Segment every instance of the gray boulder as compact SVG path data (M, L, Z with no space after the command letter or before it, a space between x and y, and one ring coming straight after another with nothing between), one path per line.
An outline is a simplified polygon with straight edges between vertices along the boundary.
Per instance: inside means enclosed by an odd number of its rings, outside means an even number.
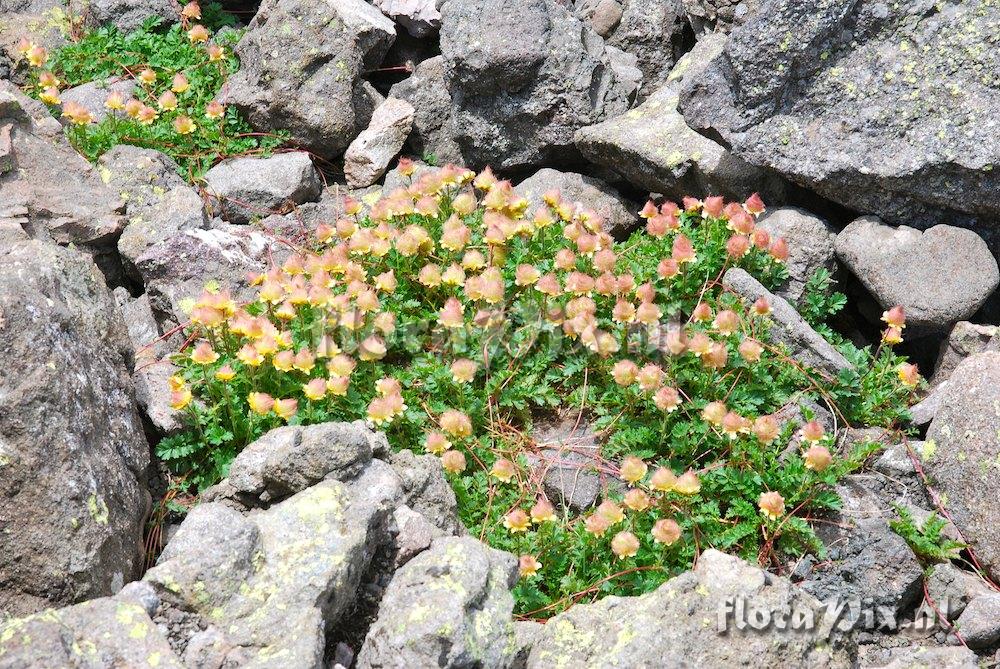
M1000 470L995 465L1000 455L1000 446L997 436L1000 431L1000 416L997 409L1000 404L1000 352L989 351L974 355L959 364L949 379L942 403L927 432L927 440L931 447L924 449L924 468L935 483L938 491L948 499L947 507L954 521L976 553L979 561L994 579L1000 578L1000 526L996 521L999 509L996 495L983 493L1000 487Z
M615 0L584 0L578 7L578 13L588 18L593 29L604 38L607 44L634 56L642 74L643 94L647 95L665 81L676 58L682 52L681 47L684 12L680 0Z
M231 159L218 164L205 173L205 189L218 213L230 223L243 224L253 219L261 219L273 213L285 213L295 205L318 199L322 188L322 182L308 154L304 152L296 151L276 154L268 158L247 157Z
M103 182L97 171L68 143L61 126L42 103L26 97L9 82L0 81L0 137L10 136L10 144L5 148L0 145L0 195L0 223L22 227L35 237L47 237L59 244L75 244L87 251L107 274L114 276L117 262L116 242L125 225L123 200Z
M395 38L395 25L377 9L363 0L348 0L332 3L321 0L265 0L235 49L242 68L230 78L223 93L223 101L240 109L253 126L262 131L287 130L296 144L325 158L331 158L342 152L367 124L375 105L371 89L361 78L364 73L377 67Z
M957 624L962 636L969 648L977 649L990 647L1000 641L1000 594L994 591L988 594L984 594L972 599L958 619Z
M158 151L120 144L102 155L98 162L101 179L117 192L125 201L127 224L117 244L126 273L133 281L141 282L141 276L135 264L137 260L146 250L182 230L208 228L208 221L200 195L180 176L177 164L168 156Z
M415 154L421 156L434 156L439 163L463 164L462 152L457 139L457 131L451 110L452 100L448 85L447 65L443 56L435 56L419 63L410 77L394 85L390 91L390 97L398 98L409 102L415 110L412 130L409 137L409 145Z
M725 32L745 22L756 11L760 8L765 0L683 0L684 11L689 22L697 34L716 30Z
M851 667L850 655L835 636L832 645L828 640L832 622L825 619L821 603L783 578L772 575L733 556L710 549L700 555L695 569L673 578L651 593L638 597L607 597L593 604L579 604L549 621L533 644L526 666L530 669L558 666L618 667L704 666ZM755 609L769 613L780 610L812 613L816 624L814 628L793 633L772 626L758 631L729 611L741 603L743 612Z
M132 347L136 369L142 365L159 359L168 353L172 352L167 344L162 339L150 306L148 297L145 293L136 298L132 298L124 287L119 287L114 290L115 299L122 313Z
M447 535L421 514L414 511L404 504L393 511L393 519L396 530L394 537L394 560L393 567L397 569L417 555L431 547L433 540Z
M188 426L183 415L171 406L171 390L168 379L179 370L167 357L157 361L146 361L138 364L132 377L136 403L157 435L167 436L179 433Z
M948 620L954 620L960 616L971 601L981 596L996 593L977 574L963 570L949 562L934 566L926 582L928 594L940 611L947 612Z
M955 369L963 360L972 355L987 350L995 350L1000 344L1000 339L996 336L1000 331L1000 327L989 325L982 325L971 323L967 321L960 321L954 325L941 345L930 382L931 387L939 386L948 380Z
M181 231L162 242L152 246L136 259L136 265L146 289L151 308L162 330L188 321L191 301L199 297L208 283L213 281L233 291L234 299L247 300L253 298L253 292L245 281L247 273L260 273L267 268L268 250L273 244L276 255L281 247L268 237L248 227L224 224L207 230L196 229Z
M433 524L447 534L459 534L465 530L458 517L457 503L453 489L444 475L439 458L432 455L417 455L405 449L391 454L388 460L402 483L403 493L402 501L414 511L421 514Z
M419 39L430 37L439 29L441 21L441 14L440 9L445 0L374 0L373 4L377 7L387 16L391 18L404 28L412 36Z
M94 669L110 669L114 667L155 667L159 669L183 669L183 665L150 617L151 613L140 604L123 597L97 599L73 606L0 622L0 666L11 669L27 669L31 667L68 667Z
M149 451L135 407L128 368L132 351L121 315L96 266L84 254L33 239L0 246L0 386L5 409L0 418L0 531L4 548L0 553L0 613L23 615L51 606L112 594L133 578L140 565L143 522L150 500L144 484Z
M131 79L116 78L108 81L93 81L62 91L60 95L63 105L68 102L74 102L83 106L93 115L95 122L99 123L105 119L111 112L106 108L105 103L109 95L113 92L120 92L126 100L131 97L135 87L135 82ZM67 119L60 118L60 122L67 125L71 122Z
M865 286L885 309L901 304L906 312L908 329L918 334L937 333L946 330L954 323L972 316L1000 284L1000 269L985 242L973 231L944 225L937 225L923 232L906 226L890 227L874 217L863 217L852 222L836 237L836 255Z
M626 200L616 189L597 179L572 172L563 172L549 168L543 168L517 185L516 192L529 201L529 213L544 205L542 195L551 190L558 190L564 200L581 205L585 208L591 210L603 219L605 230L616 236L626 235L638 226L637 205Z
M369 631L357 659L357 669L373 669L379 667L480 667L484 669L503 669L510 666L514 651L513 597L510 591L519 576L516 556L490 548L471 538L446 537L434 540L430 549L413 558L395 574L381 602L378 616Z
M722 141L744 160L772 169L827 198L856 210L875 214L894 224L929 226L939 221L959 225L994 219L1000 214L1000 175L995 168L1000 158L1000 88L981 74L1000 67L997 51L991 46L991 29L1000 19L1000 7L959 2L943 6L929 0L890 4L879 0L834 0L820 4L795 0L767 0L747 22L732 31L727 46L710 67L686 84L679 107L691 128ZM955 34L968 36L956 44Z
M835 490L842 501L842 509L829 519L816 525L817 534L828 550L827 560L814 564L800 586L821 600L867 600L900 616L920 597L923 578L922 566L905 540L891 529L888 522L895 514L875 491L877 484L862 476L846 477ZM868 623L855 612L846 614L845 623L863 627ZM895 622L880 619L873 622L895 632Z
M773 237L781 237L787 241L790 252L786 265L790 278L775 292L794 305L799 304L807 282L818 269L825 269L832 274L836 269L836 258L834 246L836 234L831 226L824 220L804 210L793 207L783 207L775 209L769 209L757 224Z
M767 298L772 310L770 317L772 322L769 332L771 338L789 349L792 358L825 374L835 376L842 370L852 368L851 364L828 342L812 328L786 300L770 292L757 280L741 268L734 268L727 271L723 278L723 286L738 296L747 307L761 297Z
M269 508L244 515L220 503L202 504L189 514L155 566L145 576L163 602L157 619L166 627L174 649L188 658L216 657L218 666L315 667L323 666L326 633L353 604L360 581L378 548L388 542L388 521L401 493L398 479L387 464L373 459L354 479L344 482L329 478Z
M734 155L719 143L690 129L677 109L679 86L685 79L699 71L725 44L725 36L710 36L701 40L694 49L679 60L665 83L636 108L581 129L575 135L576 146L588 160L614 171L636 186L677 199L690 194L716 194L741 201L754 192L760 192L767 202L774 203L783 199L783 183L767 172Z
M943 647L931 645L914 645L893 649L887 653L888 657L878 663L862 662L858 665L863 669L923 669L931 667L935 669L978 669L980 665L974 652L964 647Z
M127 33L136 30L148 19L155 17L162 19L164 23L172 23L180 20L179 8L183 6L172 0L89 0L86 9L88 23L95 28L110 24L122 32Z
M303 490L327 478L346 480L358 474L371 461L374 442L385 437L371 431L362 420L351 423L328 422L309 426L285 426L271 430L242 450L231 464L228 478L229 484L237 493L273 502Z
M344 156L344 172L348 187L360 188L372 185L384 175L390 162L401 150L413 126L414 108L410 103L400 99L390 97L377 107L368 126L351 144L347 149Z
M457 142L468 165L478 168L490 164L494 169L507 170L571 161L578 157L572 135L579 129L628 110L635 89L619 80L602 39L556 0L531 0L514 4L500 0L449 0L445 6L441 37L441 49L447 72Z

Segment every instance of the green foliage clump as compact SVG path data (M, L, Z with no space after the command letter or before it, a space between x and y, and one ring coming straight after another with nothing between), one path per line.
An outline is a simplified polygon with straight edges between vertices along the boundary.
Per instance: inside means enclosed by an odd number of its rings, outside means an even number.
M729 267L743 267L772 288L786 278L787 247L754 224L763 207L758 199L726 205L720 198L645 206L646 229L615 243L596 214L551 192L534 214L506 181L448 166L423 175L370 207L345 200L345 218L318 226L307 240L257 280L256 298L238 305L227 290L209 289L192 305L189 347L175 355L172 404L189 415L190 431L162 441L157 454L189 485L200 489L224 477L231 459L247 444L274 426L367 418L386 431L393 446L438 455L456 493L462 519L472 534L521 556L522 579L516 589L518 609L524 615L550 616L581 598L612 592L623 595L644 593L690 565L700 551L712 546L768 563L780 552L822 551L808 519L840 504L831 487L873 452L871 443L837 455L833 437L813 419L800 426L773 415L796 397L855 408L842 417L868 416L892 421L912 393L912 377L898 374L890 347L862 352L870 362L845 383L792 363L785 349L769 343L770 306L765 299L750 305L723 289L721 279ZM541 480L553 459L531 435L540 420L557 410L594 427L601 449L580 467L580 475L599 475L604 482L601 505L576 516L545 497ZM886 407L868 407L860 394L867 386L885 390Z
M967 547L964 543L943 536L942 532L948 524L946 520L933 513L921 524L917 522L908 508L898 505L893 505L899 519L889 522L891 528L907 542L918 558L926 562L946 562L957 558L960 551Z
M149 19L140 29L125 35L114 27L104 27L81 35L50 55L42 49L33 63L33 82L27 91L72 121L66 132L73 146L92 162L119 143L160 150L175 159L184 176L194 181L219 160L239 155L267 154L288 139L284 133L256 133L235 108L225 108L214 99L228 76L240 67L232 49L242 33L232 27L233 19L215 3L205 6L200 24L191 23L164 25L156 18ZM89 113L71 104L63 104L59 92L89 82L109 83L124 79L135 80L134 93L119 100L109 99L109 114L98 123Z

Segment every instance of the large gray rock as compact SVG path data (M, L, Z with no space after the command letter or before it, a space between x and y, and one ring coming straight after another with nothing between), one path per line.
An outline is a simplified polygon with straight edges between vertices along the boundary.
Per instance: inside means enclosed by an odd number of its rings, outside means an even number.
M4 547L0 554L0 612L18 616L50 606L111 594L134 577L140 564L143 521L150 500L144 486L149 451L134 404L128 366L132 351L121 315L96 266L82 253L34 240L0 245L0 395L5 410L0 415L0 532Z
M409 102L415 109L413 125L408 144L416 155L423 156L434 156L439 163L463 164L463 158L457 138L457 132L451 110L452 101L448 86L447 67L444 56L435 56L419 63L410 77L394 85L390 91L390 96Z
M588 17L592 26L605 39L606 43L634 56L643 77L643 93L647 95L665 81L676 58L682 51L683 10L680 0L617 0L585 0L577 11Z
M172 0L89 0L85 10L89 24L95 27L111 25L126 33L136 30L149 18L156 17L162 19L164 23L173 23L180 19L179 9L182 5Z
M931 386L936 387L946 382L959 364L969 356L987 350L995 350L1000 344L1000 340L997 336L1000 332L1000 327L989 325L982 325L971 323L967 321L960 321L955 324L941 345L930 382Z
M771 666L776 667L851 667L851 658L835 636L833 645L827 641L830 630L820 602L781 577L774 576L735 557L710 549L700 555L695 569L671 579L654 591L639 597L610 596L592 604L579 604L549 621L532 647L526 666L530 669L553 667ZM770 627L758 631L726 614L728 600L734 609L741 600L747 613L755 608L771 613L779 610L812 611L817 624L813 629L791 633Z
M781 237L787 241L790 252L786 265L789 275L788 280L775 292L793 304L799 304L807 282L818 269L825 269L832 274L836 269L836 258L834 246L836 235L832 227L824 220L804 210L794 207L782 207L775 209L769 209L757 224L773 237Z
M504 170L571 161L578 156L572 141L575 130L628 110L635 85L626 85L617 75L602 39L556 0L530 0L514 3L497 0L449 0L444 8L441 35L441 49L448 75L456 138L467 164L475 169L487 165Z
M1000 352L989 351L973 355L958 365L948 382L942 404L928 429L927 440L933 447L924 449L924 468L935 483L937 490L947 498L947 507L953 520L975 551L979 561L994 579L1000 578L1000 525L996 522L1000 509L997 496L988 492L1000 489L1000 469L996 466L1000 453Z
M575 136L576 145L587 159L617 172L628 181L642 188L677 199L690 194L716 194L741 201L754 192L759 192L770 204L783 198L783 183L767 172L734 155L719 143L690 129L677 109L679 85L688 77L699 71L725 45L725 36L706 36L694 49L679 60L664 85L657 89L639 107L582 129Z
M919 561L904 539L894 532L888 522L895 514L874 490L878 484L863 476L855 475L844 479L836 491L842 502L842 508L830 518L818 523L815 528L820 540L827 546L827 559L814 564L800 586L823 601L849 601L866 600L893 613L898 616L909 609L922 593L923 570ZM846 622L864 626L866 621L857 618L857 611L845 615ZM881 619L873 622L885 624L889 622Z
M762 5L764 0L683 0L684 9L689 22L696 33L700 33L713 30L726 31L745 22Z
M888 652L885 660L876 663L868 662L860 662L859 666L863 669L924 669L932 667L936 669L978 669L980 665L976 653L965 647L949 647L913 645L894 649Z
M968 647L976 649L990 647L1000 640L1000 593L992 592L975 598L968 604L956 623Z
M906 226L894 227L886 225L874 217L863 217L852 222L836 237L836 255L876 298L883 308L902 305L906 313L908 327L917 334L936 333L946 330L954 323L972 316L1000 284L1000 270L986 243L973 231L944 225L937 225L923 232Z
M241 61L241 69L228 80L223 101L240 109L252 125L261 131L288 130L296 144L327 159L341 153L367 124L375 105L371 89L361 78L364 73L377 67L395 38L395 25L365 0L345 0L334 3L323 0L265 0L235 50Z
M980 596L992 594L996 592L985 583L981 577L974 573L961 569L950 562L935 565L926 580L928 594L940 611L947 612L948 620L954 620L960 616L971 601Z
M204 174L205 188L219 214L230 223L242 224L254 219L264 218L273 213L285 213L294 205L318 199L322 188L322 182L308 154L304 152L296 151L276 154L268 158L247 157L231 159L218 164Z
M372 458L373 444L385 437L371 431L362 420L351 423L328 422L309 426L286 426L273 429L246 447L231 463L228 479L230 486L238 493L273 502L305 489L328 477L343 480L357 475Z
M93 669L110 669L116 667L145 667L163 669L183 669L183 665L150 617L151 613L138 603L123 597L98 599L58 610L49 610L27 617L0 622L0 665L6 669L27 669L33 667L67 667Z
M389 540L387 525L401 493L398 479L387 464L374 459L351 481L325 480L269 508L244 515L221 503L201 504L190 513L144 580L152 584L164 604L157 617L167 628L173 647L189 660L214 655L219 666L292 667L314 668L323 666L326 633L354 603L358 586L375 552Z
M830 376L835 376L842 370L852 368L851 364L835 348L813 329L786 300L770 292L757 280L741 268L734 268L727 271L723 278L723 287L734 293L748 306L763 296L767 299L772 309L769 335L775 342L785 345L794 359Z
M104 104L111 92L118 92L126 99L131 98L135 87L134 79L116 78L106 81L92 81L63 91L59 94L63 105L70 101L81 105L91 113L96 123L100 123L111 113ZM69 119L60 118L60 122L64 125L70 125Z
M510 591L518 579L517 559L512 555L490 548L471 538L446 537L434 540L430 549L413 558L395 574L382 600L377 618L370 629L357 659L357 669L372 669L384 667L424 667L502 669L510 666L514 651L513 597Z
M387 16L391 18L404 28L412 36L419 39L430 37L439 29L441 21L440 7L444 4L444 0L374 0L373 4L377 7Z
M595 213L603 219L605 230L614 235L624 235L635 229L638 225L637 206L624 198L616 189L597 179L572 172L563 172L549 168L543 168L517 185L516 192L529 201L529 213L544 205L543 195L551 190L558 190L564 201L579 204Z
M873 213L894 224L971 223L980 217L986 221L1000 217L1000 173L994 168L1000 160L1000 87L984 73L1000 68L1000 55L992 44L992 28L1000 19L1000 7L987 3L938 3L933 0L891 3L880 0L831 0L819 3L796 0L767 0L752 18L732 32L724 52L714 59L711 66L687 84L679 106L691 128L720 139L737 155L757 165L773 168L788 178L854 210Z
M533 427L532 438L538 448L538 454L529 456L528 463L533 467L535 475L541 479L542 491L551 502L574 514L582 513L596 504L603 488L599 467L600 463L600 444L594 431L588 422L578 423L575 417L561 416L549 421L542 421Z
M279 247L272 239L246 226L223 225L205 230L184 230L147 249L135 262L144 283L152 310L163 332L171 326L187 322L193 301L199 297L210 281L233 290L234 299L247 300L253 298L253 292L246 283L246 274L263 272L267 268L268 250L273 244L275 253L279 253Z
M133 281L141 282L141 276L135 265L138 258L148 249L182 230L207 228L208 221L200 195L180 176L177 164L168 156L158 151L120 144L102 155L99 161L99 171L102 179L125 200L127 223L117 245L126 272Z
M41 103L25 96L8 82L0 81L0 137L9 132L11 141L7 155L0 155L0 222L19 226L35 237L47 237L60 244L76 244L93 255L101 268L110 274L114 273L113 265L117 262L116 242L125 224L124 203L116 193L102 182L98 172L68 143L61 126Z
M463 527L458 517L457 503L453 489L444 475L439 458L432 455L417 455L406 449L393 453L388 460L401 480L404 493L403 502L413 510L421 514L441 530L448 534L457 534L463 531Z
M349 187L360 188L372 185L383 176L390 162L401 150L413 126L414 108L410 103L400 99L390 97L376 108L368 126L351 144L347 149L344 156L344 174Z

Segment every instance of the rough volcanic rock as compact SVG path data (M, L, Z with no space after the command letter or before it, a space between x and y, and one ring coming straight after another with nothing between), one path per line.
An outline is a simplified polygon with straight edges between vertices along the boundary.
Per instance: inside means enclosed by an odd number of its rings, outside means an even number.
M579 14L587 18L594 30L605 39L606 43L635 57L643 78L643 93L648 94L665 81L674 62L682 50L683 9L680 0L616 0L585 0L576 8Z
M836 258L834 244L836 235L832 227L824 220L804 210L793 207L783 207L769 210L759 221L759 226L767 231L772 237L782 237L787 241L790 252L786 265L790 278L775 292L793 304L798 304L803 294L807 282L818 269L825 269L832 274L836 269Z
M963 570L949 562L935 565L927 579L927 590L936 607L943 612L947 612L948 620L954 620L960 616L971 601L979 596L992 594L996 592L991 588L975 573Z
M603 219L605 230L616 236L626 235L638 226L637 205L626 200L616 189L597 179L572 172L563 172L549 168L543 168L517 185L516 190L518 194L529 200L529 212L543 205L543 195L552 190L558 190L563 200L579 204L595 213Z
M1000 593L994 592L981 595L973 599L958 618L957 625L969 648L988 648L1000 640Z
M765 0L759 12L731 33L727 46L710 67L687 83L679 105L689 126L709 136L721 139L735 154L754 164L773 168L787 178L852 209L877 214L890 223L926 227L938 221L959 225L1000 217L1000 114L1000 87L990 73L1000 68L1000 52L995 48L993 27L1000 21L1000 8L988 1L938 3L933 0L892 3L875 0L828 0L819 3L796 0Z
M179 175L177 164L168 156L158 151L120 144L102 155L99 161L99 171L102 179L125 200L127 224L117 244L126 273L132 281L141 282L142 278L134 263L148 249L180 231L208 228L208 221L200 195Z
M247 157L231 159L220 163L210 169L205 175L206 190L219 214L231 223L238 224L246 223L251 220L263 218L276 211L283 213L295 205L317 199L322 189L320 177L307 153L296 151L280 153L268 158Z
M138 603L123 597L98 599L58 610L49 610L27 617L0 622L0 666L11 669L70 667L77 668L146 667L162 669L180 669L184 667L150 617L151 613Z
M682 0L687 19L697 34L712 30L727 31L745 22L756 11L760 8L765 0Z
M348 147L344 157L344 172L348 187L359 188L372 185L383 176L390 162L401 150L413 126L414 108L410 103L400 99L390 97L377 107L367 128Z
M417 455L406 449L390 454L389 461L397 475L401 480L404 493L402 502L425 517L437 527L448 534L457 534L465 530L458 517L457 503L453 489L444 475L439 459L431 455Z
M947 497L947 507L955 523L975 550L979 561L994 579L1000 578L1000 524L996 523L1000 508L997 495L989 493L1000 488L1000 469L996 466L1000 453L1000 352L988 351L971 356L958 365L948 381L943 401L928 430L927 441L930 446L923 449L925 469L934 481L939 492Z
M828 559L815 564L800 586L823 601L842 600L865 600L898 616L908 609L919 598L923 576L922 567L905 540L890 528L888 521L895 518L895 514L873 489L879 483L863 476L856 475L845 478L836 490L844 505L840 511L815 526L817 534L827 547ZM846 621L862 627L868 622L855 611L846 614ZM897 623L880 618L872 622L894 632Z
M440 8L446 0L374 0L373 4L389 17L405 28L408 33L414 37L420 39L429 37L439 30L441 19Z
M549 500L574 514L579 514L596 504L603 488L601 477L597 470L600 460L600 447L596 435L587 421L578 422L575 417L557 417L550 421L541 421L534 429L532 437L538 448L538 452L529 456L528 460L542 484L542 489Z
M684 80L698 72L725 45L725 36L705 36L694 49L679 60L664 85L653 92L648 99L636 108L581 129L575 136L576 146L588 160L613 170L635 185L677 199L685 195L716 194L741 201L754 192L760 192L767 202L772 204L782 200L784 189L781 180L731 153L722 145L693 131L677 110L679 88Z
M1000 340L997 336L1000 332L1000 327L989 325L980 325L961 320L954 325L941 345L930 382L933 387L939 386L948 380L955 369L963 360L972 355L987 350L994 350L1000 346Z
M135 262L145 286L153 312L163 331L169 326L187 322L190 309L209 282L232 289L235 299L251 299L252 291L245 280L248 273L258 273L267 269L268 251L274 240L245 226L223 224L206 230L184 230L147 249Z
M517 559L512 555L490 548L471 538L446 537L434 540L430 549L413 558L395 574L382 600L378 617L370 629L357 660L357 669L372 669L382 667L479 667L483 669L502 669L510 666L514 650L513 597L510 591L518 577Z
M326 633L355 601L359 584L375 552L389 540L387 525L401 494L398 479L387 464L374 459L351 481L325 480L265 509L244 514L221 503L202 504L191 511L155 565L144 577L164 602L156 618L167 626L173 648L188 659L215 656L219 666L249 666L282 668L323 666Z
M72 244L79 245L93 255L101 268L112 276L117 262L116 242L126 222L123 216L124 204L118 195L101 181L97 171L68 143L61 126L42 103L26 97L8 82L0 81L0 137L9 134L11 141L7 155L0 155L0 221L6 220L23 228L33 237L48 238L61 245Z
M288 130L295 143L328 159L343 151L367 124L375 105L371 89L360 77L366 72L377 67L395 38L395 25L377 9L363 0L344 0L334 3L323 0L265 0L234 50L241 60L241 69L230 78L223 93L223 101L240 109L252 125L262 131Z
M413 128L410 134L409 145L418 156L433 156L441 163L463 164L462 150L458 143L454 120L451 115L451 94L448 90L448 70L443 56L436 56L420 62L410 76L389 89L389 96L410 102L414 109Z
M786 300L771 293L751 275L741 268L734 268L727 271L723 278L723 286L734 293L748 306L761 297L765 297L772 307L770 337L775 341L788 347L793 358L826 374L835 376L843 369L851 369L851 365L837 350L811 327Z
M91 26L100 27L111 24L125 34L141 27L146 20L153 17L158 17L168 24L180 20L180 5L173 0L89 0L85 10L88 22Z
M945 331L954 323L972 316L1000 284L1000 270L986 243L974 232L953 226L937 225L923 232L906 226L890 227L874 217L863 217L854 221L838 234L836 241L837 256L865 286L885 309L901 304L906 312L908 327L921 334Z
M496 169L508 170L572 161L578 156L572 141L575 130L628 110L635 90L619 78L602 39L556 0L530 0L515 3L498 0L449 0L444 8L441 41L457 142L468 166L478 168L489 165Z
M92 114L96 123L103 121L112 112L104 105L108 97L112 92L118 92L126 99L131 98L135 87L135 82L131 79L116 78L106 81L92 81L60 92L60 97L63 105L68 102L74 102L83 106ZM60 122L66 125L70 123L69 119L60 118ZM118 115L124 115L120 111Z
M770 574L735 557L710 549L701 554L694 570L676 576L651 593L638 597L607 597L595 603L577 605L547 622L533 646L526 665L530 669L558 666L575 667L745 666L850 667L851 659L840 643L829 644L827 637L830 631L819 601L783 579ZM726 618L727 600L735 607L741 603L747 613L755 608L769 613L777 610L812 611L817 624L813 629L793 634L770 627L756 631L742 620L738 629L735 613Z
M257 498L267 502L274 502L317 483L328 477L340 480L348 479L358 474L372 458L373 444L385 437L371 431L362 420L351 423L330 422L307 426L287 426L273 429L243 449L231 464L228 479L230 485L237 493Z
M82 253L37 240L0 245L0 394L5 408L0 417L0 532L4 547L0 554L0 611L19 616L45 607L111 594L134 577L140 561L142 526L149 502L145 487L145 473L150 454L134 404L128 366L132 350L122 317L96 266Z

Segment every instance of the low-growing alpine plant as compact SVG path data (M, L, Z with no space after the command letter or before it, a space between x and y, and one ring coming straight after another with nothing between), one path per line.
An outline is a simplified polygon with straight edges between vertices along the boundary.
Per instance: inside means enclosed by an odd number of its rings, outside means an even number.
M506 181L450 166L413 176L413 165L403 159L399 169L411 182L367 208L347 198L343 218L319 226L271 270L255 278L256 299L239 305L226 288L207 290L192 307L188 344L174 358L180 371L171 379L173 407L189 416L190 431L161 441L157 452L187 486L200 489L219 481L240 449L274 426L365 418L387 433L394 446L437 456L456 493L462 519L472 534L520 556L519 612L529 616L550 616L581 598L646 592L692 563L700 551L712 546L767 563L783 553L822 550L806 519L839 505L831 486L873 452L872 443L837 453L833 436L816 420L781 422L774 412L803 394L829 406L841 421L872 420L890 424L900 416L920 377L890 349L906 325L901 309L886 312L886 338L876 351L851 349L859 371L831 379L798 364L769 339L771 305L764 299L745 305L720 284L726 269L741 266L772 288L786 278L787 245L755 224L765 205L755 196L744 203L725 203L721 197L646 205L641 214L647 225L622 243L612 240L598 215L550 191L534 212ZM557 462L532 439L532 426L557 410L597 431L602 448L579 472L600 475L604 491L594 507L577 516L543 493L542 477ZM861 387L880 389L877 405L861 397Z
M136 31L125 35L113 27L99 28L50 54L44 47L23 39L18 50L32 67L32 83L27 90L68 121L67 134L73 146L92 162L119 143L158 149L175 159L185 176L194 181L216 162L227 157L270 152L287 139L280 133L255 133L235 109L225 107L215 98L227 77L238 69L240 63L231 51L241 33L229 27L214 34L209 28L225 27L232 19L215 4L207 5L204 17L200 5L192 0L181 11L181 22L167 27L152 18ZM108 85L104 107L106 115L99 122L92 110L74 101L62 99L63 90L91 82ZM133 81L133 92L125 94L111 84Z

